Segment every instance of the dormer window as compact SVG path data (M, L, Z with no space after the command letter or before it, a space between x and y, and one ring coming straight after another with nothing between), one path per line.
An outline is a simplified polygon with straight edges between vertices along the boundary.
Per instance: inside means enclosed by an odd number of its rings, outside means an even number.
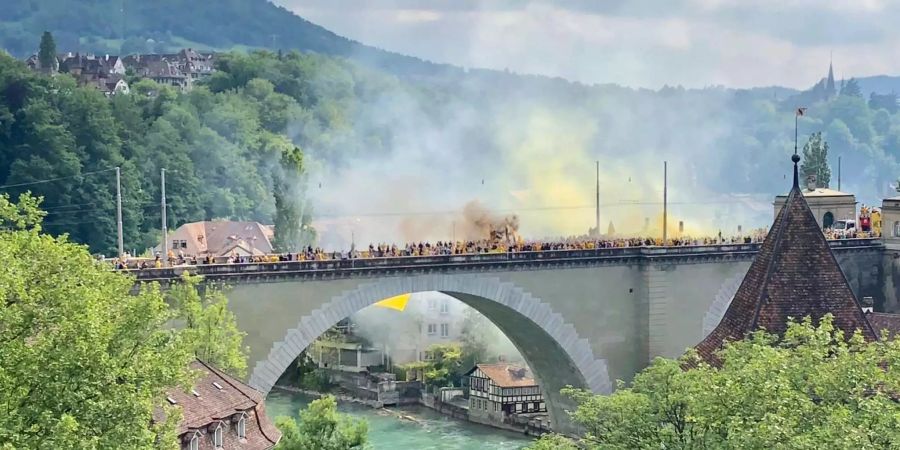
M201 436L200 432L195 432L192 436L189 442L188 449L189 450L199 450L200 436Z
M239 418L237 422L237 434L240 439L246 438L246 429L247 415L244 413L242 413Z
M214 448L223 448L224 424L220 422L216 426L212 435Z

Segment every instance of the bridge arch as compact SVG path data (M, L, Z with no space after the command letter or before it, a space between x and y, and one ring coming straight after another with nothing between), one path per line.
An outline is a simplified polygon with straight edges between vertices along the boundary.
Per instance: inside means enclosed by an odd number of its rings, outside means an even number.
M479 311L500 328L515 345L531 368L542 390L554 430L561 432L573 431L566 412L574 409L572 402L560 394L560 389L568 385L587 389L599 393L609 393L612 388L605 360L596 358L588 341L577 334L575 328L543 301L509 282L502 282L498 278L474 274L428 274L385 278L344 292L300 319L295 327L288 329L282 340L274 343L266 359L256 363L249 380L250 385L266 394L295 358L328 329L340 320L383 299L406 293L437 291L452 296Z

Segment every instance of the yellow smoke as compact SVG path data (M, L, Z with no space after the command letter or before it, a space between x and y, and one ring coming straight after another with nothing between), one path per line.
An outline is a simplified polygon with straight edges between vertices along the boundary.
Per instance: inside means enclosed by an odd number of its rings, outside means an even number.
M600 162L600 231L605 234L611 220L619 235L661 236L663 217L663 157L636 157L655 153L644 149L622 149L614 154L597 156L595 149L603 138L598 132L596 119L577 112L553 111L534 107L525 111L525 117L505 122L515 126L503 128L497 138L506 160L502 171L508 193L501 206L520 215L521 233L527 237L574 236L586 234L595 225L596 160ZM678 204L668 209L668 236L714 236L718 231L712 220L716 209L725 205L701 202L696 193L685 193L669 184L669 199L699 199L696 205ZM731 230L722 230L725 236L736 234ZM684 222L683 232L679 232L679 220Z

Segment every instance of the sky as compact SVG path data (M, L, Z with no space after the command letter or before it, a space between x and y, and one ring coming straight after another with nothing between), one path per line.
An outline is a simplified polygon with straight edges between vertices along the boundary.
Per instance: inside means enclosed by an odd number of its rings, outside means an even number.
M303 17L348 38L388 50L442 63L561 77L587 83L614 83L634 87L660 88L664 85L750 87L776 85L799 88L808 88L827 73L829 58L833 56L836 78L900 73L900 15L900 0L420 0L273 0Z

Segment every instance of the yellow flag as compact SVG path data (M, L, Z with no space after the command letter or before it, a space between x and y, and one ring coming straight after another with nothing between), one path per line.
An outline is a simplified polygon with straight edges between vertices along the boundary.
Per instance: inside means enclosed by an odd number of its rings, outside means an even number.
M406 306L409 301L411 294L407 293L385 299L378 302L373 305L377 306L392 309L400 311L404 311Z

